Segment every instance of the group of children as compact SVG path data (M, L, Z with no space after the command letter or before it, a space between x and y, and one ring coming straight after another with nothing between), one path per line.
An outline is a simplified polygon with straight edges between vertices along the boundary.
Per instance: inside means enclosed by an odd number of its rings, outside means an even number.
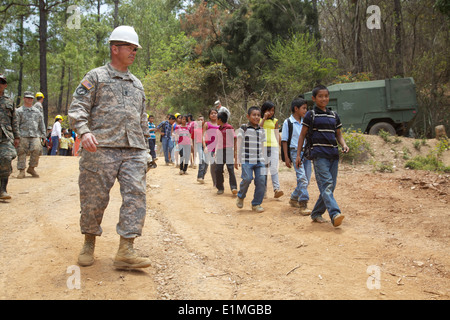
M74 155L73 150L76 136L75 132L70 129L62 129L62 134L57 147L55 154L59 154L61 156L70 156ZM53 144L51 136L52 130L52 126L47 127L47 134L45 139L43 142L43 155L52 155L51 152L53 148Z
M152 132L160 130L166 163L170 164L170 153L173 161L179 158L180 175L186 174L189 162L198 163L197 181L203 184L208 167L210 167L211 177L218 194L224 194L224 165L227 168L230 188L233 195L237 195L236 206L242 209L250 184L254 181L255 188L251 205L253 211L263 212L262 202L267 192L268 174L271 178L275 199L283 196L278 177L279 147L281 142L282 158L287 167L295 169L297 184L290 196L289 204L298 209L301 214L310 215L313 221L320 223L327 222L322 216L327 210L333 226L338 227L344 218L333 194L336 185L339 157L338 142L341 146L344 153L349 151L341 132L342 125L338 114L328 109L329 93L327 87L319 86L312 91L312 99L315 105L312 111L307 111L307 102L301 98L294 99L291 104L291 116L284 121L280 137L278 120L274 117L275 105L268 100L261 107L253 106L248 109L247 116L248 123L241 125L237 131L228 123L228 114L211 109L206 122L201 115L195 122L189 115L169 115L167 120L156 127L153 122L153 117L149 116L149 126ZM312 163L320 195L312 211L307 208L309 198L308 187L311 177ZM310 139L311 155L309 159L303 158L303 148L306 138ZM241 166L241 180L238 187L234 170ZM171 154L169 137L173 136L173 152Z

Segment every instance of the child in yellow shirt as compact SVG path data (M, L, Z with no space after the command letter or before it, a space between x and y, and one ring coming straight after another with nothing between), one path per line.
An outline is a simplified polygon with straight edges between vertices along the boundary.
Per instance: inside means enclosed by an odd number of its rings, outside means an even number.
M280 140L278 119L274 118L275 109L275 105L272 101L267 101L262 104L261 110L261 115L260 126L265 129L266 139L264 143L266 162L266 167L268 167L268 173L270 173L274 192L274 197L277 198L281 197L284 193L280 189L280 185L278 175L279 153L279 138ZM267 174L266 176L266 193L267 191Z
M72 150L74 142L73 137L72 138L68 132L67 132L63 135L65 136L61 138L59 150L59 155L62 156L70 156L68 149Z

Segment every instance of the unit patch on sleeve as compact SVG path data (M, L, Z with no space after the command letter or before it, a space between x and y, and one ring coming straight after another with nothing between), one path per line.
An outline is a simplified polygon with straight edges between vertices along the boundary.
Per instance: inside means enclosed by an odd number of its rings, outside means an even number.
M88 91L85 87L80 85L76 90L76 94L79 95L85 95Z

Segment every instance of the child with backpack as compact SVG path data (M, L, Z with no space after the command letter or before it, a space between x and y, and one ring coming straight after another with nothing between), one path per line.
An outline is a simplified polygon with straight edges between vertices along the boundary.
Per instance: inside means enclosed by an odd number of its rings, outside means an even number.
M295 98L291 104L291 116L283 122L281 141L283 156L286 166L290 169L292 164L295 164L297 156L297 151L302 149L303 145L298 148L298 141L303 124L303 119L307 111L307 101L301 98ZM307 189L311 178L311 161L305 159L300 166L294 166L296 175L297 185L290 197L289 204L293 207L298 208L301 215L308 215L312 212L306 207L309 200L309 194Z
M320 193L319 197L311 213L311 217L314 222L322 223L327 222L322 216L327 209L333 226L336 227L342 224L344 216L341 212L333 193L336 186L338 171L339 156L338 143L340 144L344 153L348 152L349 148L346 144L341 132L342 123L337 113L326 108L329 102L329 91L325 86L319 85L312 90L312 99L315 104L313 110L308 111L304 118L303 125L298 142L298 146L303 145L308 133L310 134L311 148L309 158L313 160L315 175ZM298 167L302 164L301 151L298 147L295 165Z

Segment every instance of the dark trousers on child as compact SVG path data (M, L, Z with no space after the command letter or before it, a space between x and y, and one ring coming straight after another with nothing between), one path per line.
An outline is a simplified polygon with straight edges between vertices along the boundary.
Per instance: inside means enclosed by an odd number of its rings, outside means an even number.
M188 167L190 156L191 146L189 145L179 145L180 149L179 153L180 157L180 170L186 172Z
M237 190L237 184L235 175L234 170L234 153L233 155L234 150L231 148L226 148L224 149L220 149L216 150L215 174L216 178L216 186L218 190L224 190L224 165L226 165L228 171L230 188L232 190Z
M150 152L150 154L153 160L156 158L155 145L156 147L156 139L148 139L149 148Z

